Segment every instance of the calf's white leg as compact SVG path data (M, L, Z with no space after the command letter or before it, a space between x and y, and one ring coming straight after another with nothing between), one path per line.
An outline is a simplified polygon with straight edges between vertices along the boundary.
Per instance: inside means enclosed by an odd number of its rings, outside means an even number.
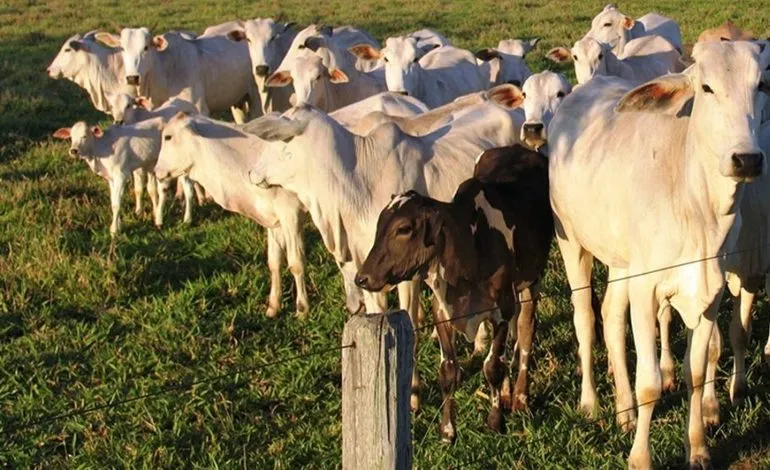
M168 193L168 189L170 185L170 180L160 181L159 179L157 182L158 200L154 213L154 222L157 228L162 227L164 215L165 204Z
M719 424L719 404L716 395L716 372L718 360L721 352L722 340L718 326L714 325L708 343L705 382L703 389L703 394L702 413L705 426L713 426Z
M307 296L305 276L305 260L304 245L301 230L299 212L292 211L292 213L281 219L281 226L278 230L282 230L282 238L284 239L287 256L288 267L294 278L296 289L296 316L301 319L307 318L309 310L309 304Z
M112 222L110 228L110 232L113 237L116 236L120 229L120 204L124 187L126 176L122 174L118 174L109 182L110 190L110 195L112 214Z
M267 228L267 262L271 277L271 283L266 316L272 318L277 315L281 307L281 259L283 254L284 248L283 234L280 232L280 228Z
M602 312L605 342L608 350L609 360L612 365L615 384L616 406L616 420L619 426L626 432L632 431L636 424L636 414L626 360L626 316L629 303L628 296L628 280L609 282L602 305ZM609 279L624 279L627 275L626 269L609 268Z
M662 308L658 321L660 332L661 352L660 365L662 377L662 389L665 391L672 391L676 389L675 372L675 365L670 344L670 326L672 318L672 309L670 305L667 305Z
M183 189L185 202L185 206L183 222L189 224L192 220L192 208L194 192L193 187L193 182L186 176L180 176L178 180L181 182Z
M150 176L142 169L138 169L133 172L134 195L135 199L135 211L134 211L136 215L141 215L143 208L143 194L145 187L145 178Z

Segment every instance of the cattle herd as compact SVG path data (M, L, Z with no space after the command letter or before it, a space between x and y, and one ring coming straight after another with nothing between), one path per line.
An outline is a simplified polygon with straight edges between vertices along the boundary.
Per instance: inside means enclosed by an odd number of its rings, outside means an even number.
M50 77L70 79L85 90L94 106L116 120L107 129L80 121L53 134L71 141L70 152L110 184L113 235L120 231L120 203L125 184L133 176L137 214L141 212L145 185L152 201L155 225L162 226L167 187L174 178L185 195L184 222L190 222L196 193L267 228L267 260L272 279L266 315L275 316L281 308L281 264L284 256L296 283L296 314L308 315L302 221L308 213L343 275L347 309L354 313L387 311L386 292L397 286L399 302L415 323L422 321L420 291L423 280L433 293L435 331L442 351L438 382L443 396L440 438L450 443L456 439L454 390L460 380L454 344L457 331L482 348L491 343L482 369L491 391L488 427L503 432L505 410L527 409L528 367L533 350L538 289L555 236L571 289L581 374L580 409L591 417L598 410L592 355L595 316L591 278L594 257L609 267L609 282L601 306L605 343L614 380L618 425L636 433L628 462L631 468L651 467L649 432L653 407L663 390L674 388L674 363L668 346L671 309L678 311L687 329L688 346L684 364L690 411L684 439L689 464L697 469L710 464L704 429L719 419L714 380L722 340L715 319L725 285L735 300L729 335L735 357L729 398L740 401L746 390L745 361L753 300L770 266L770 182L764 175L770 143L770 47L730 23L704 32L692 47L684 45L676 21L651 12L635 21L610 4L595 16L590 31L570 48L554 48L545 55L556 62L573 61L578 84L573 87L563 75L546 70L533 74L523 60L539 40L506 39L475 54L456 47L440 33L426 29L380 42L359 28L311 25L298 32L294 24L259 18L212 26L201 34L175 30L154 36L148 28L123 28L119 35L94 31L69 37L47 70ZM626 360L625 330L629 310L637 357L633 395ZM506 348L511 337L518 375L511 386ZM412 379L412 408L419 408L420 379L416 370ZM231 110L235 124L209 118ZM656 325L660 324L661 358L657 358Z

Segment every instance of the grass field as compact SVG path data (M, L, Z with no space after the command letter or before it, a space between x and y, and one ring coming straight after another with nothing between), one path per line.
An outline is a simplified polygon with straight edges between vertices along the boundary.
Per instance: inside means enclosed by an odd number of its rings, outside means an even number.
M223 2L219 0L135 1L0 0L0 411L0 465L10 468L334 468L340 466L341 448L339 351L325 354L158 395L115 408L54 420L39 418L145 394L176 384L185 384L294 355L337 346L345 319L341 281L312 226L307 226L311 318L299 323L286 308L276 320L264 317L268 287L263 230L212 205L196 208L194 225L182 226L180 206L173 207L163 231L153 229L149 211L137 218L126 206L123 233L110 253L108 188L82 164L67 157L66 146L48 137L56 129L82 119L107 123L105 116L93 110L84 93L71 82L49 80L44 71L67 36L97 28L114 30L121 24L197 30L228 19L282 14L300 23L356 24L381 38L428 26L442 31L458 45L472 49L494 46L500 38L541 36L542 41L528 59L535 72L547 66L542 55L553 46L570 44L584 33L603 3L566 0L517 2L420 0ZM413 421L415 463L418 468L622 468L633 440L614 424L612 391L603 347L596 347L603 420L591 424L574 410L579 397L571 311L559 254L555 249L543 292L554 295L541 302L529 414L510 417L508 436L491 435L485 430L486 402L475 393L484 386L481 374L466 370L459 394L459 440L452 448L439 444L436 427L440 395L436 381L438 347L425 336L418 361L426 383L423 408ZM760 360L770 312L764 297L757 303L753 342L750 346L750 386L758 387L741 408L730 408L723 381L718 382L723 424L710 433L709 445L717 468L770 468L770 399L767 394L770 377ZM636 17L654 8L679 20L687 43L701 31L727 20L764 34L770 10L764 0L729 2L661 0L621 4L625 12ZM686 408L681 394L658 405L651 435L656 465L664 468L682 465ZM676 320L674 346L680 359L686 345L680 322ZM720 373L723 378L732 364L725 346ZM720 323L725 333L729 318L729 305L724 305ZM293 292L286 293L283 305L293 306ZM287 273L283 285L293 285Z

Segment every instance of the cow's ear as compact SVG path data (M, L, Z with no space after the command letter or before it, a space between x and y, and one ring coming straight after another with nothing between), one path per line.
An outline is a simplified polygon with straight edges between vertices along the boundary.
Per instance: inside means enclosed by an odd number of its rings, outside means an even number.
M120 47L120 37L114 34L105 32L97 32L94 37L97 41L101 42L107 46L115 48Z
M603 12L614 10L617 10L617 5L612 3L605 5Z
M569 49L562 47L552 48L545 56L552 61L557 63L561 63L570 62L572 59Z
M68 45L71 49L75 51L79 51L84 48L84 43L78 40L71 40Z
M439 243L439 239L443 225L443 220L438 210L434 208L431 208L425 212L425 218L424 222L425 226L423 237L423 242L426 247L432 247Z
M142 108L146 110L152 110L153 107L151 99L147 97L141 96L134 99L134 103L137 107Z
M366 60L376 60L382 57L381 51L376 49L372 46L368 44L360 44L353 46L348 49L350 53L359 58Z
M245 31L236 29L237 30L230 31L227 35L227 36L231 41L238 42L247 40L246 34Z
M300 119L289 119L273 114L268 114L247 123L242 126L242 130L255 135L263 140L272 141L280 141L289 142L295 137L303 133L308 125L308 121Z
M633 112L640 111L657 113L669 115L678 115L693 97L695 92L691 79L685 70L685 73L667 75L641 85L626 93L620 100L615 108L616 112Z
M339 84L344 83L348 83L349 80L347 75L339 69L334 68L329 70L329 76L331 83Z
M97 125L93 126L92 125L91 132L94 137L101 138L104 134L104 133L101 127Z
M292 81L292 77L290 71L277 71L268 77L266 81L266 86L271 87L283 87L289 85Z
M312 36L314 37L308 37L303 44L306 48L311 50L315 52L321 47L325 47L326 43L326 37Z
M52 135L54 138L63 140L72 138L71 137L71 128L66 127L68 128L60 128L53 133Z
M538 43L539 43L540 39L539 37L529 39L523 41L523 55L525 55L535 48Z
M486 96L489 100L507 108L514 109L523 106L525 98L523 92L518 86L511 84L501 84L490 89L486 92Z
M331 25L323 25L318 28L319 29L319 33L324 36L331 37L333 34L333 29Z
M157 51L163 51L167 49L169 44L167 39L161 35L158 35L153 38L152 42L154 47Z
M486 62L496 58L501 58L498 50L491 48L486 48L480 50L475 53L475 57L478 59Z
M632 29L636 23L634 19L630 17L626 16L625 16L623 20L623 27L628 30Z

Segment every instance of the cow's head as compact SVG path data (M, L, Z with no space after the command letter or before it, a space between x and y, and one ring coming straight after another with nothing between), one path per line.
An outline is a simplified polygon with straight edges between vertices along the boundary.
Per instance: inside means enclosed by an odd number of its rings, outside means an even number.
M88 35L85 38L78 34L76 34L67 39L62 46L58 54L47 68L46 71L50 78L56 79L63 78L72 80L89 66L91 60L90 55L94 46L93 37Z
M117 93L106 93L105 95L109 103L112 116L115 124L131 124L140 120L140 110L152 110L152 104L150 99L145 97L135 97L125 93L119 92Z
M607 5L592 21L592 25L590 30L586 36L590 36L603 43L609 44L612 49L622 48L629 36L629 31L633 28L636 23L634 19L623 14L613 5Z
M548 127L556 111L566 96L572 91L572 87L563 75L548 71L544 71L532 75L525 82L521 90L525 120L521 130L521 141L532 148L537 149L547 144L548 136Z
M285 36L292 36L294 23L277 23L271 18L258 18L241 22L241 28L231 31L227 36L234 41L247 41L254 76L258 81L266 79L278 66L285 52L282 48L281 39Z
M507 83L513 84L520 87L531 74L531 72L524 60L525 55L534 48L540 38L535 38L529 40L511 39L501 40L498 44L497 48L489 48L480 50L476 53L476 57L480 60L485 61L490 61L497 60L499 64L499 69L494 81L496 85Z
M770 85L765 74L770 64L770 53L766 45L747 42L705 42L695 44L692 56L695 63L681 74L670 74L641 85L627 93L617 105L617 112L653 112L675 116L690 115L690 127L688 133L688 150L696 151L696 158L716 158L719 172L724 176L740 181L760 176L767 166L765 156L759 146L758 133L761 117L761 111L767 104ZM704 164L713 164L711 160L704 160ZM655 132L651 129L641 131Z
M379 291L394 286L400 282L414 279L418 275L424 275L438 255L440 247L440 233L442 228L441 215L434 202L412 191L402 194L393 196L389 204L383 209L378 218L375 241L365 261L356 275L355 282L357 286L370 291Z
M362 59L373 60L382 58L385 62L385 74L388 91L414 96L420 85L420 74L421 66L419 61L427 52L439 46L435 44L427 44L423 47L418 46L419 39L414 37L391 37L386 40L386 45L381 51L368 44L360 44L350 48L350 52Z
M576 42L571 50L561 47L555 48L548 52L547 57L551 60L558 63L563 63L572 61L574 64L576 77L579 84L583 84L596 75L607 75L607 61L609 54L613 54L612 49L608 44L599 41L591 37L584 37Z
M140 28L124 28L119 37L113 34L105 33L98 33L95 38L112 47L121 47L125 73L126 84L139 87L152 66L151 56L154 52L166 50L169 46L168 39L161 35L153 37L147 27Z
M293 82L296 96L294 106L312 105L323 109L326 105L324 92L327 84L347 83L348 78L340 69L330 69L325 66L321 57L316 55L296 57L290 64L290 70L276 72L267 79L266 83L267 87L283 87Z
M70 156L77 158L88 158L94 155L94 148L95 140L103 137L103 130L98 125L90 127L83 121L79 121L70 128L61 128L53 133L53 137L64 140L68 139L72 140L69 152Z
M191 139L198 134L194 117L184 112L178 112L163 128L161 139L161 148L154 171L158 180L166 180L188 174L194 163L193 156L195 152Z

